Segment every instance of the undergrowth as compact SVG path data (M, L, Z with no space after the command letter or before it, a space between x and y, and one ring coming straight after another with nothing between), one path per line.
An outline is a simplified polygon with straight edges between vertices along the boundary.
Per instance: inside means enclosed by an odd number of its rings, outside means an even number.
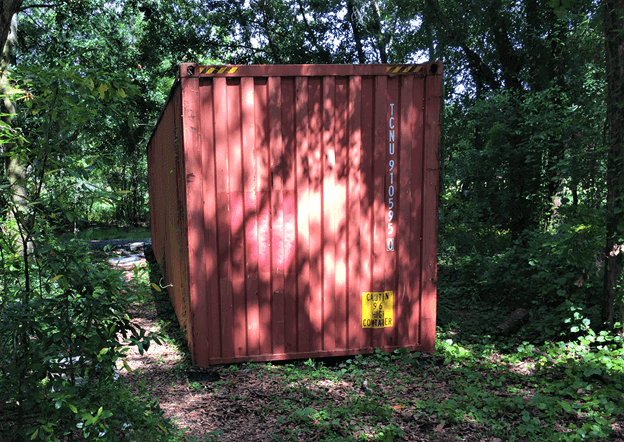
M381 441L408 440L477 440L492 438L508 441L566 441L609 440L617 437L617 424L624 409L624 368L621 337L604 332L597 334L588 328L575 341L554 343L537 348L527 342L515 344L513 351L501 353L495 344L488 342L456 342L450 330L439 329L435 356L400 349L392 353L377 352L367 356L360 355L338 361L318 360L280 364L245 364L245 370L253 369L259 378L269 379L278 387L262 412L277 417L271 432L273 440ZM217 391L233 381L224 380L212 386ZM213 432L210 440L220 440ZM240 370L239 365L228 370Z

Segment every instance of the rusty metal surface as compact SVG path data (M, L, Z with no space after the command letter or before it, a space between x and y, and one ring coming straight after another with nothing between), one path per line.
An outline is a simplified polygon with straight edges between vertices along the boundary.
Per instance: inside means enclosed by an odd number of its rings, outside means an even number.
M150 143L148 151L148 170L150 201L150 221L154 254L161 265L165 279L161 285L166 286L180 324L185 330L190 343L192 343L190 331L192 324L189 320L191 311L188 298L189 290L187 242L187 223L184 214L186 207L184 175L184 157L181 153L183 147L181 130L182 126L181 109L182 90L179 88L171 94L169 103L163 113Z
M442 66L438 63L404 66L367 65L355 66L201 66L183 63L179 80L148 147L153 244L157 259L164 257L171 296L181 323L185 326L195 364L200 366L249 360L272 360L366 353L376 348L433 351L435 335L438 167Z

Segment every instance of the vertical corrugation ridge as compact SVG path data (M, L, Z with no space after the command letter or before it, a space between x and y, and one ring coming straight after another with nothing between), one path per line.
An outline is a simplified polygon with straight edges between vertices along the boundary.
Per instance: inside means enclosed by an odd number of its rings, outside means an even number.
M272 334L273 352L279 354L284 352L284 224L283 207L284 173L282 161L283 152L281 110L281 77L272 77L268 79L269 91L269 116L271 123L269 127L272 183L271 212L271 225L273 229L271 237L271 251L272 261L271 265L272 289L271 305L272 317Z
M336 191L336 163L335 130L336 126L335 85L335 77L324 77L322 92L322 142L323 148L322 163L322 232L322 254L323 258L322 266L323 332L323 350L333 350L335 346L335 280L336 241L334 204Z
M204 239L202 196L203 192L202 177L202 151L200 143L200 130L201 126L199 106L199 80L195 78L183 78L182 82L185 92L183 102L183 117L186 123L183 130L185 143L184 156L184 167L182 178L184 191L185 211L183 221L186 227L180 230L185 236L185 241L184 253L180 254L186 262L188 270L185 276L188 303L187 310L191 355L195 363L206 363L203 359L208 355L200 337L207 333L206 317L198 313L205 309L205 272L201 265Z
M228 145L229 135L227 129L227 87L225 78L214 78L214 98L213 102L214 108L215 130L216 178L217 202L216 208L217 238L217 259L219 290L219 306L221 317L220 337L221 341L221 357L233 357L232 323L231 284L231 230L229 200L229 152Z
M242 151L243 173L244 211L245 284L246 327L245 331L246 351L247 356L259 354L259 316L258 293L258 239L257 222L258 216L257 211L258 197L256 181L257 180L255 162L255 103L253 78L244 76L241 80L241 115L242 137L241 147Z
M348 154L349 164L349 170L347 200L348 215L349 219L347 223L348 246L347 263L348 274L347 278L348 296L347 304L348 324L348 347L355 348L360 347L361 323L361 316L357 314L362 302L358 302L361 296L360 281L362 269L360 241L360 209L361 199L357 193L361 187L361 172L360 168L362 135L361 130L362 77L349 77L349 120L348 124L349 150Z
M245 284L244 203L244 197L242 135L241 91L240 78L226 79L227 107L228 157L229 191L230 236L231 266L230 272L231 295L233 352L238 356L246 354L246 323Z
M297 180L296 193L297 209L296 213L297 231L297 286L298 302L297 325L298 331L297 352L309 351L311 327L310 308L310 252L309 221L310 171L309 121L308 108L309 104L308 93L308 79L304 77L296 77L296 97L295 120L296 148L295 175Z
M202 170L204 185L204 255L203 259L205 268L207 292L207 304L205 313L209 324L209 335L205 337L208 349L208 358L215 358L221 356L221 318L219 293L217 231L216 208L217 194L216 179L215 136L215 129L213 95L213 82L200 83L200 102L202 142Z

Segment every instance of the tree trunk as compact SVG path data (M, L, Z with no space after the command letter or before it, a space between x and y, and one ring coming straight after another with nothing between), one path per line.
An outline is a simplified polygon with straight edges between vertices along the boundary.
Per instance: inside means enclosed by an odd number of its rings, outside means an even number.
M602 318L611 329L616 321L615 314L615 306L622 294L621 285L622 269L624 250L624 228L618 226L624 206L624 110L621 104L624 100L624 0L605 0L605 11L604 26L606 49L607 96L607 117L609 149L607 163L607 231L605 253L605 271L603 291Z
M0 14L0 48L4 48L8 37L11 31L11 26L14 15L20 10L23 0L1 0L2 8Z
M359 24L354 14L354 7L353 0L347 0L347 10L349 21L351 25L355 44L358 55L358 60L360 64L365 64L366 60L363 49L360 32L359 31Z
M26 204L27 206L25 185L26 179L25 166L20 155L11 154L11 151L15 149L16 145L12 143L7 143L0 146L0 153L3 153L5 157L4 167L6 176L10 185L10 189L4 202L11 208L9 216L19 217L18 222L22 222L24 217ZM11 88L9 67L14 63L13 54L13 50L16 43L17 19L15 15L10 23L9 31L3 40L3 48L0 60L0 94L2 97L0 104L0 112L4 114L1 118L3 122L9 126L12 126L12 115L16 112L14 101L10 92Z
M379 52L380 58L380 62L384 64L388 63L388 57L386 49L386 36L383 30L381 15L378 3L375 0L373 3L374 23L375 35Z

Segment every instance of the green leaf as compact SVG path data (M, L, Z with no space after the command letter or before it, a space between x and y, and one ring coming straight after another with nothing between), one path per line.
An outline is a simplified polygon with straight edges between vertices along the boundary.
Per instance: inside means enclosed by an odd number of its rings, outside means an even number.
M36 429L32 436L31 435L31 440L34 440L37 436L39 432L39 429Z
M77 414L78 410L77 409L74 405L70 404L67 405L69 406L70 410L76 414Z
M103 100L105 98L105 94L108 89L109 89L108 85L104 84L101 84L98 89L99 94L101 99Z

